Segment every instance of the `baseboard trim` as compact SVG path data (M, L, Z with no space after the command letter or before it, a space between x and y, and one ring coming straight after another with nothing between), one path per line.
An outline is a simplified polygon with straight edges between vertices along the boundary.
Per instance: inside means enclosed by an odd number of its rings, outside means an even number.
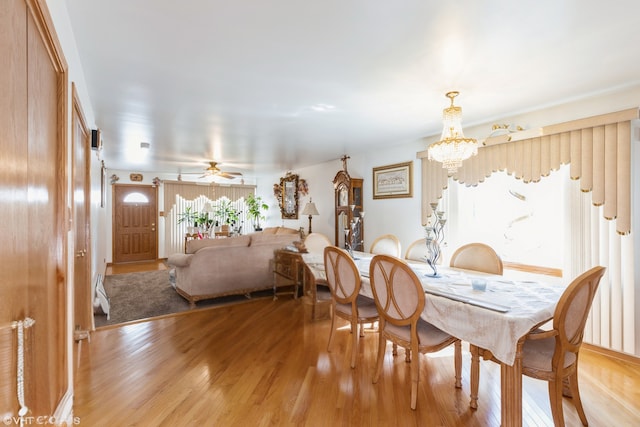
M582 349L588 351L599 354L609 357L615 358L628 363L640 366L640 357L635 356L630 354L617 351L609 349L596 345L582 342Z
M60 426L65 425L75 425L79 423L79 420L75 420L73 416L73 393L72 388L68 388L65 394L60 401L53 415L53 419L55 420L55 424Z

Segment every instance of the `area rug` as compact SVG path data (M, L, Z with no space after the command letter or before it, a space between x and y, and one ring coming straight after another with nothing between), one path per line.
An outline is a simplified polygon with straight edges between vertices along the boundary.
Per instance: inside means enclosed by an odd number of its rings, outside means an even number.
M111 325L191 310L190 304L182 297L176 291L170 283L169 270L158 270L154 271L107 275L104 280L104 288L110 304L110 318L103 314L96 314L94 318L96 327ZM248 300L244 295L222 297L198 302L195 309L240 302ZM250 298L272 297L273 294L271 290L252 293Z

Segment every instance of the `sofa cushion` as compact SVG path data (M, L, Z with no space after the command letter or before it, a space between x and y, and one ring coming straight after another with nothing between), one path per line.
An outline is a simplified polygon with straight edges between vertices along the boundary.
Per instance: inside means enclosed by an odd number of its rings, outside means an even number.
M285 227L278 226L274 227L268 227L264 228L261 232L253 233L251 234L253 235L257 234L272 235L277 234L275 235L288 234L299 234L299 231L291 228Z
M207 239L200 239L192 240L187 242L187 246L186 253L190 254L194 253L200 249L207 247L230 247L249 246L251 239L248 235L240 236L227 238Z
M277 227L276 234L275 232L276 235L289 234L295 234L299 235L300 233L299 231L291 228L285 227Z
M268 234L266 235L258 233L259 234L252 234L250 246L254 246L277 245L283 247L292 243L298 236L292 234L270 235Z

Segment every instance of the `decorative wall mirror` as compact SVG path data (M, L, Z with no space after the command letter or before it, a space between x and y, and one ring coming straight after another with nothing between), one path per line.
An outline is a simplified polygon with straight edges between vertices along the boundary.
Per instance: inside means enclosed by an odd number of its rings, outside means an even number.
M280 205L281 207L281 215L283 219L298 219L298 190L299 178L297 174L288 173L286 176L280 179L281 197Z

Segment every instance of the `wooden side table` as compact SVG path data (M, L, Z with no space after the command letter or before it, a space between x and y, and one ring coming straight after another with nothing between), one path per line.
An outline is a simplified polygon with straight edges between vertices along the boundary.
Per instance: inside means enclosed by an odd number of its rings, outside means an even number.
M197 239L199 237L197 232L192 234L187 233L185 234L184 243L184 252L187 253L187 242L191 240Z
M273 283L274 299L277 299L277 288L283 286L288 286L293 285L294 288L293 293L296 300L298 296L298 289L303 279L303 262L300 253L284 249L279 249L274 251L273 268L274 278Z

